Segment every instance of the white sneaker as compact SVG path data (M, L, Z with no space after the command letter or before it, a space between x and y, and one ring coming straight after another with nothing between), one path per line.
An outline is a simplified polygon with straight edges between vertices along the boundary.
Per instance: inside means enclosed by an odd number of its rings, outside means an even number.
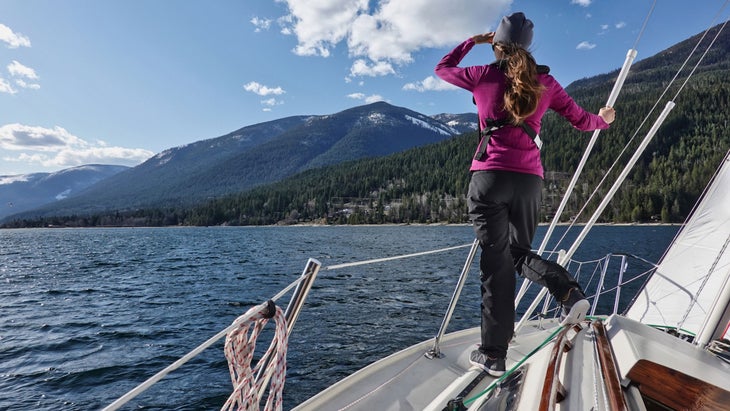
M583 321L587 314L590 307L590 303L586 299L582 299L573 304L570 310L566 312L566 306L563 306L563 314L561 317L561 321L560 325L562 326L570 324L577 324Z

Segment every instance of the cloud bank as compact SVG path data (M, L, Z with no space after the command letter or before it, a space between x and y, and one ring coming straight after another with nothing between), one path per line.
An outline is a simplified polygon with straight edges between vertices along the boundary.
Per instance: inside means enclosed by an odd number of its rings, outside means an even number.
M134 166L150 158L154 154L148 150L120 147L111 147L100 141L93 143L88 142L72 134L61 127L45 128L14 123L0 126L0 150L3 154L3 161L31 163L49 167L67 168L92 163L125 165Z
M512 0L493 0L477 4L472 0L375 0L279 0L287 6L289 14L278 19L282 33L297 37L297 44L293 51L296 55L328 57L339 43L344 43L353 62L350 72L351 77L374 76L384 76L396 73L399 66L411 63L414 59L414 53L426 48L450 46L475 33L486 31L511 4Z

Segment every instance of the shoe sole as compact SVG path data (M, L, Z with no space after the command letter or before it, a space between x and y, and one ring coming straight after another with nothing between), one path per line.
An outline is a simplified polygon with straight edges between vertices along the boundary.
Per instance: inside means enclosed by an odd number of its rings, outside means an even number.
M499 377L505 374L505 371L497 371L486 368L483 364L478 363L470 361L470 362L473 366L477 367L482 370L494 377Z
M572 324L576 324L582 322L585 318L590 307L590 303L585 299L580 300L574 304L566 317L561 321L560 325L562 326Z

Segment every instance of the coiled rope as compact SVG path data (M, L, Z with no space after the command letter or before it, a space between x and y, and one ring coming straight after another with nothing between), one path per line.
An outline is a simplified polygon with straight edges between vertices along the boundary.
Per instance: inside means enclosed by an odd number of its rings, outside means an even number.
M237 326L227 334L224 349L234 390L221 409L226 410L240 410L251 411L259 409L260 395L267 380L270 380L269 393L264 410L281 410L283 402L282 392L285 381L288 338L285 315L281 308L276 306L270 301L267 306L263 304L252 308L245 314L234 321ZM252 369L251 365L258 335L272 316L276 324L275 335L266 353ZM266 366L262 378L255 377L265 362Z

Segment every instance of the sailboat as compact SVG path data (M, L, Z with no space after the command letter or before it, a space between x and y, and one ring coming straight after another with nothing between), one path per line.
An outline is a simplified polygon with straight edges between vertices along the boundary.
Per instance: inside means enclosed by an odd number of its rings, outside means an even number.
M528 319L519 327L509 347L506 375L495 379L469 363L469 354L480 341L480 330L476 328L449 333L398 352L357 372L298 406L295 410L597 410L722 410L730 407L730 233L730 157L729 151L703 198L625 314L616 313L594 317L573 326L560 326L557 318Z
M478 328L443 334L453 310L453 304L448 309L440 331L435 338L396 353L357 372L298 406L296 410L343 410L350 409L405 410L715 410L730 409L730 249L730 155L728 151L697 206L627 310L602 316L593 316L578 324L561 326L557 318L529 317L546 291L541 292L516 326L508 352L507 373L497 379L470 365L469 354L481 340ZM571 248L559 256L558 261L565 266L675 104L670 100ZM636 54L632 48L629 53L606 105L612 106ZM566 195L570 194L598 132L592 138ZM462 275L467 272L477 246L475 241ZM617 277L621 281L625 265L621 263ZM552 225L538 252L544 250ZM526 283L518 294L518 301L525 294ZM459 298L461 280L453 296ZM592 304L598 304L598 292Z
M450 302L436 336L388 356L356 372L293 408L298 411L315 410L654 410L730 410L730 210L730 154L729 150L693 211L658 264L636 277L644 282L625 311L617 311L622 288L633 279L625 279L627 255L609 255L593 263L600 278L591 302L594 308L607 288L616 296L612 312L591 315L578 324L562 325L556 315L550 315L556 305L541 291L515 325L515 334L508 349L507 372L497 379L469 363L469 354L481 340L479 327L446 332L479 245L472 243ZM265 409L281 409L281 389L285 376L286 338L297 319L311 286L323 264L311 258L297 281L273 298L272 302L295 289L285 312L270 301L254 307L217 335L106 408L114 410L224 336L235 391L223 409L258 409L270 382ZM558 254L558 262L569 267L574 253L675 104L670 99L571 248ZM269 318L277 323L274 340L256 366L252 366L253 349L249 346ZM606 105L613 105L637 52L630 50ZM597 137L595 133L565 195L566 201ZM604 281L611 266L618 284L611 288ZM517 304L526 295L527 283L517 293ZM538 251L543 254L553 224ZM542 301L542 310L535 312Z

